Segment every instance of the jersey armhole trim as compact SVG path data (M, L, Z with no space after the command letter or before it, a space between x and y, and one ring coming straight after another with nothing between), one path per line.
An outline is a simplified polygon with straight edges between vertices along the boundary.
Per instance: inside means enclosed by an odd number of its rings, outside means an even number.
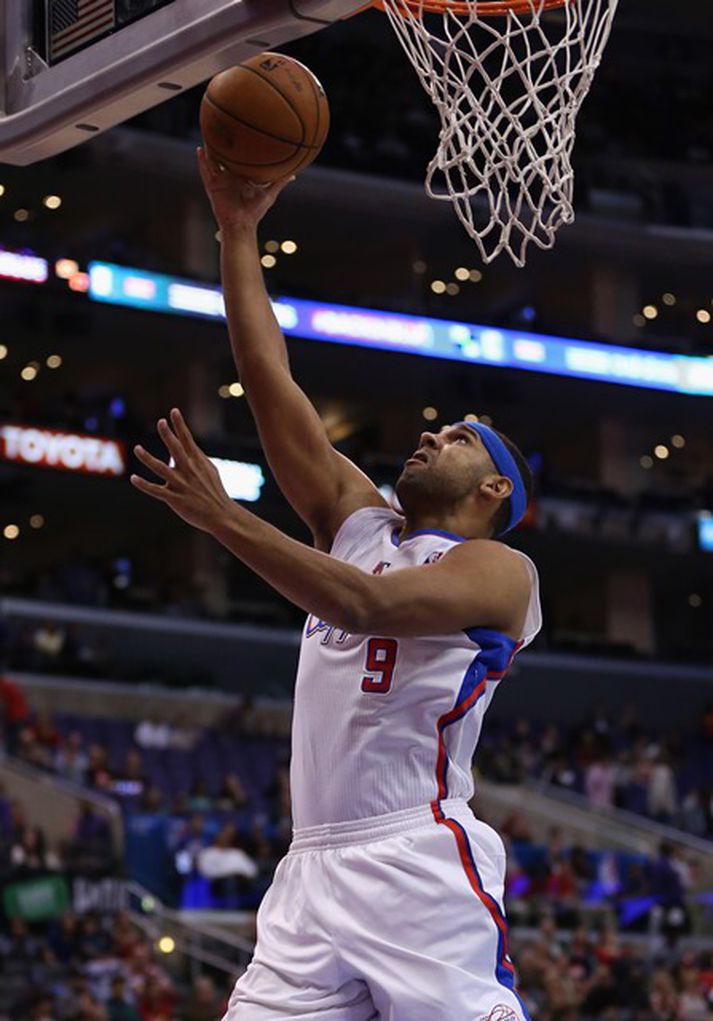
M355 518L359 515L370 513L376 513L379 515L387 515L392 526L395 526L397 521L402 520L400 516L394 511L387 507L383 507L374 505L368 505L357 509L347 516L341 524L335 534L330 547L329 553L332 555L338 543L343 540L347 526L353 524Z

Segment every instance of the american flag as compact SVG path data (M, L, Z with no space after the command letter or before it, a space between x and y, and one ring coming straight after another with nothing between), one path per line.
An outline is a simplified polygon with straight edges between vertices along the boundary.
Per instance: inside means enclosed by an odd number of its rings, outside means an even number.
M55 60L67 55L79 47L91 42L115 27L115 0L49 0L49 21L50 59Z

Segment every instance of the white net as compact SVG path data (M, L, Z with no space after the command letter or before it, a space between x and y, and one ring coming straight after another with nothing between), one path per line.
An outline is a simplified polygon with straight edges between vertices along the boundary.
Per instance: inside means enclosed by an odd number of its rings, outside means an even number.
M529 243L545 250L553 246L557 228L574 220L572 155L576 118L606 46L618 0L567 0L557 9L551 9L554 0L520 0L504 15L494 17L487 12L507 4L449 0L380 0L382 6L440 115L441 125L438 149L427 169L426 190L430 197L451 201L462 224L477 245L486 264L507 251L517 266L524 266ZM445 8L441 13L428 13L434 5Z

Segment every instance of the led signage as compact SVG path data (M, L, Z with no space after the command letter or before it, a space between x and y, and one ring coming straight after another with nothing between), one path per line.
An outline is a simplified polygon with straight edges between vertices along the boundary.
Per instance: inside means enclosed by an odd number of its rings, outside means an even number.
M713 357L693 357L472 324L282 297L273 301L273 310L284 333L302 338L402 352L469 363L494 366L695 395L713 396ZM90 265L90 297L98 301L156 311L224 320L225 305L220 288L96 261Z
M0 428L0 458L21 464L54 468L74 472L112 476L123 475L126 467L124 445L118 441L94 436L60 432L25 425L3 424Z

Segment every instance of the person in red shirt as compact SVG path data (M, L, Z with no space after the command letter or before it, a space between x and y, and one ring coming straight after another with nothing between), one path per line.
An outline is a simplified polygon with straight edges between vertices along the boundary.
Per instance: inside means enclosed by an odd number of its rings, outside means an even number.
M12 680L2 672L3 667L0 663L0 706L1 722L3 726L5 743L9 753L14 754L21 729L25 726L29 719L30 715L29 707L24 693L18 684Z
M176 998L172 990L163 983L157 977L149 976L146 980L143 992L138 1003L138 1009L141 1021L172 1021Z

